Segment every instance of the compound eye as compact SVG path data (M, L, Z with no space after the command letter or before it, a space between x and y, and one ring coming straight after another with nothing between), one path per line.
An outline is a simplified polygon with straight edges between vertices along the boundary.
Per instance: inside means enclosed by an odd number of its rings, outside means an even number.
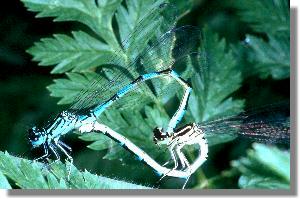
M28 130L28 139L31 141L37 141L40 136L40 134L39 130L35 127L34 127Z
M30 143L33 147L37 147L41 145L45 142L45 136L44 138L45 132L46 131L42 128L40 129L38 128L34 127L32 128L27 131L28 133L28 139Z
M32 128L28 130L28 136L29 140L34 140L35 138L36 137L34 128Z

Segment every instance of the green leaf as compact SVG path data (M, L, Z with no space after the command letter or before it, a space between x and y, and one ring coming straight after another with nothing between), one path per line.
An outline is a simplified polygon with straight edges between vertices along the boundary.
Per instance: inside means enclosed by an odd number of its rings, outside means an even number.
M106 136L102 134L99 134L98 132L97 138L95 137L93 141L94 141L93 143L88 145L87 147L94 150L100 150L109 149L111 147L115 147L117 144L112 140ZM89 138L87 139L91 139L90 135L88 133L87 135L85 135ZM79 138L84 140L84 137L80 136L82 137L79 137Z
M55 34L53 38L44 38L27 51L34 56L34 61L39 61L39 65L46 66L52 65L56 65L52 72L53 73L63 73L70 70L75 71L83 71L104 64L113 56L117 56L111 48L111 47L106 44L82 31L72 31L73 38L62 34Z
M63 73L67 71L86 71L91 68L95 68L107 64L113 64L125 67L145 48L148 42L156 33L160 33L169 30L176 20L176 12L172 10L172 6L166 6L166 9L158 6L166 1L162 0L156 1L155 0L139 1L135 0L126 2L127 8L120 4L121 0L107 1L99 1L97 6L94 0L88 0L84 1L76 0L68 0L63 2L54 0L48 0L44 1L38 0L23 0L24 4L32 11L40 12L37 16L42 17L54 16L59 21L78 21L87 25L99 35L104 41L98 40L100 39L89 34L81 31L72 32L72 37L62 34L56 34L51 38L43 38L32 47L28 51L41 66L57 65L51 73ZM115 13L119 32L115 33L112 28L112 18ZM116 39L119 35L121 37L122 45Z
M36 163L30 164L30 161L18 158L11 156L7 153L0 152L0 169L3 174L10 179L15 182L16 186L26 189L45 189L49 188L49 185L43 175L42 172L41 168L42 168L41 164ZM53 178L49 177L50 181L51 184L55 184L56 178ZM48 175L53 175L49 173L48 173ZM56 187L59 188L64 188L62 187Z
M159 13L158 8L161 3L166 2L163 0L150 0L144 1L132 0L128 0L126 2L127 10L124 6L120 6L116 14L116 19L117 19L121 41L126 41L125 45L123 45L129 58L133 58L141 52L146 46L150 38L152 38L162 27L160 27L162 23L160 18L158 18L155 15ZM176 15L173 16L174 12L172 9L172 5L165 11L171 13L169 19L167 16L162 20L172 20L168 24L173 24L176 19ZM168 28L162 30L161 34L169 30L170 27L166 27Z
M0 170L0 189L11 189L12 188L7 179Z
M203 37L202 46L199 50L198 62L192 65L195 75L191 77L193 90L189 104L190 113L197 122L207 121L219 116L223 116L229 114L238 113L242 110L243 102L240 100L234 100L229 96L240 87L242 79L240 70L237 66L231 51L226 52L226 44L224 39L219 40L218 36L206 27L203 31Z
M76 97L80 96L80 92L84 89L89 86L91 81L95 79L100 79L99 83L103 84L107 84L107 80L99 77L101 76L94 72L85 72L81 74L77 73L66 73L68 79L58 79L54 80L54 84L49 85L47 88L51 93L51 96L55 97L59 97L62 99L57 103L60 104L68 104L74 102L74 98L78 100ZM96 86L101 84L98 84L93 87L89 88L91 90L96 92L99 87Z
M174 4L175 6L176 4L176 7L179 13L180 13L180 17L178 18L181 18L190 12L199 2L197 2L193 0L188 0L184 1L178 0L170 0L170 2Z
M39 12L37 17L55 17L55 21L77 21L82 23L88 26L92 30L104 39L109 45L114 46L114 49L118 49L119 47L118 43L114 34L111 23L115 11L120 4L122 0L112 0L98 1L98 7L94 0L83 0L85 1L77 0L66 0L62 1L54 0L21 0L24 4L30 11Z
M165 126L169 123L169 118L167 114L161 111L160 112L158 107L152 108L150 106L146 106L145 109L146 118L137 110L133 111L123 110L125 111L120 111L113 109L111 109L100 116L99 121L100 121L127 138L155 159L159 155L162 161L167 160L168 154L164 153L165 147L159 149L153 142L152 131L154 127L160 127ZM104 134L98 133L89 133L79 136L80 139L87 141L92 141L92 144L88 145L88 148L95 150L102 150L107 149L107 152L104 158L109 160L120 159L132 164L132 155L133 154L129 153L115 142L108 138ZM138 161L134 161L133 163L138 163Z
M199 50L199 55L192 57L187 64L187 68L184 74L185 78L191 77L193 91L188 104L189 109L185 117L186 122L200 122L231 114L242 112L243 100L234 100L229 96L240 87L241 81L241 73L238 68L231 52L225 52L226 45L224 40L220 41L216 34L212 33L209 29L204 29L204 35L203 46ZM152 132L154 127L161 127L166 128L170 118L161 101L158 101L154 107L146 106L142 109L145 113L145 117L137 110L126 110L120 111L113 109L106 111L98 120L125 136L130 140L143 149L154 158L159 156L161 152L153 142ZM104 137L92 134L79 138L94 142L88 147L95 150L101 150L108 149L105 158L112 159L117 159L124 158L125 151L119 146L107 141ZM224 132L223 136L217 135L207 135L209 145L213 145L230 141L236 138L232 135L228 135ZM178 97L180 99L183 93L179 91ZM167 158L166 153L161 159ZM204 58L200 55L206 55ZM178 92L177 89L173 93Z
M68 78L59 79L55 79L53 84L47 86L51 96L61 98L58 102L58 104L71 104L80 101L80 108L89 107L100 104L98 102L105 101L112 96L104 95L101 91L104 85L110 85L109 80L94 72L83 72L81 73L66 73ZM128 108L132 109L135 108L139 109L142 106L151 100L155 98L151 91L147 90L148 88L147 84L143 83L138 86L139 87L130 92L126 97L127 98L122 98L112 105L114 106L112 107L125 109ZM116 86L114 87L110 87L110 92L113 93L117 92L120 88ZM79 101L87 97L90 100ZM126 77L122 78L125 82ZM91 86L92 81L94 84Z
M12 156L7 153L0 152L0 173L4 175L0 175L1 187L5 188L9 188L9 184L7 182L6 177L12 180L15 184L17 186L23 189L147 189L148 187L137 185L122 181L114 179L110 179L105 177L99 176L92 174L87 171L80 171L71 164L71 171L70 180L65 179L68 174L69 164L65 165L60 162L55 163L51 164L51 168L49 170L43 164L30 161L25 159L19 158Z
M263 189L289 189L290 185L290 153L286 151L283 151L275 147L268 146L261 144L253 144L253 150L248 151L248 156L232 162L232 166L239 170L242 174L239 180L239 185L241 188L256 189L258 188Z
M229 5L239 9L239 14L242 20L250 24L252 28L258 32L264 32L270 34L289 34L290 28L289 4L289 1L285 0L253 0L249 1L239 0L230 1Z
M188 66L192 68L194 72L191 78L193 91L190 98L188 106L189 111L187 113L187 120L193 122L193 121L200 122L211 120L223 116L237 114L242 111L243 105L243 100L235 100L229 96L240 87L242 79L240 70L238 67L231 51L226 51L226 44L224 39L220 40L216 34L206 27L203 31L203 36L202 45L199 51L199 56L196 57L196 61L191 60ZM207 136L209 145L213 145L231 140L235 138L225 133L223 136L217 135L217 138L213 135Z
M244 71L245 77L258 75L262 78L266 78L270 76L275 79L281 79L288 78L290 73L290 15L289 2L286 0L258 0L248 1L238 0L229 5L239 9L238 13L243 21L247 22L254 30L254 31L262 33L268 37L266 38L262 38L255 36L248 35L245 40L246 53L244 57L248 63L242 62L239 64L244 65ZM240 50L237 55L241 53Z
M68 71L73 71L66 74L67 78L56 79L48 88L52 96L61 98L57 104L66 104L75 103L79 101L78 95L82 98L90 98L87 102L79 103L79 108L89 107L107 99L111 93L118 90L120 85L128 78L128 83L131 81L130 76L137 73L137 66L133 64L136 57L147 46L150 39L156 37L172 27L176 20L176 13L171 5L164 7L159 7L164 0L157 1L153 0L141 1L134 0L126 2L126 6L120 4L117 9L111 9L116 15L119 34L111 32L115 37L120 36L123 42L121 46L123 48L116 47L103 38L106 43L91 35L82 31L78 31L72 32L72 36L68 36L63 34L56 34L51 38L44 38L27 51L34 56L34 60L39 61L39 65L47 66L56 64L51 73L64 73ZM129 95L127 101L116 103L120 107L125 106L139 108L142 104L154 99L154 95L145 84L141 90L141 86ZM25 1L27 6L31 8L35 11L41 10L42 16L51 16L43 12L48 12L48 7L52 6L53 2ZM68 5L68 0L65 4L59 3L52 14L58 17L62 21L71 18L77 20L77 11L72 14L61 14ZM117 80L115 76L130 69L129 77L124 77L118 79L119 82L113 85L107 80L112 79ZM95 5L89 5L94 3L89 1L82 3L76 1L79 5L84 4L88 9L84 11L91 15L96 15L93 13L88 13L93 11ZM109 85L110 87L110 93L99 92L103 87ZM135 95L140 95L139 103L134 103L137 99ZM171 49L171 45L165 49L167 52ZM112 64L118 66L113 68ZM131 31L131 37L128 36ZM82 15L83 19L86 16ZM101 66L98 70L96 68Z
M248 70L250 75L255 75L257 72L261 78L266 78L270 75L275 79L282 79L290 77L290 50L289 37L279 36L275 36L269 35L269 41L267 42L260 38L254 36L248 35L246 39L248 46L253 50L248 52L248 61L254 65L251 68L252 71Z

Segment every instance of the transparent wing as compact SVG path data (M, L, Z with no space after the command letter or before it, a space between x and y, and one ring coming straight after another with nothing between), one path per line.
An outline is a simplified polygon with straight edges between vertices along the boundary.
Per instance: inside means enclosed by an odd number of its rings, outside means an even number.
M252 139L256 141L268 143L284 143L289 144L290 140L290 111L289 102L282 102L255 109L246 111L236 116L232 116L198 124L198 127L204 131L207 136L211 136L219 134L229 134L236 135L242 138L247 138Z
M114 52L115 56L102 61L104 63L108 63L100 68L100 70L94 71L100 75L95 75L96 77L88 80L89 82L84 89L82 89L76 97L74 97L73 104L70 109L78 109L87 108L92 106L107 99L123 85L132 81L139 71L136 65L140 59L138 55L146 48L149 49L148 43L150 39L157 37L154 33L155 31L158 35L161 32L165 32L172 29L177 18L177 12L175 8L172 4L164 3L154 5L152 10L147 13L133 30L129 36L121 42L120 49ZM149 28L149 21L151 25Z
M150 72L161 71L173 67L177 60L181 60L189 55L197 52L198 41L200 41L200 32L198 28L191 26L182 26L184 27L175 28L162 35L158 40L152 41L140 55L120 73L113 73L111 80L109 77L106 83L102 81L95 80L95 82L91 85L91 89L95 87L98 89L94 92L86 96L82 96L82 101L88 101L90 105L96 105L106 101L118 91L118 90L127 85L135 79L141 74L149 73ZM81 103L77 103L71 108L85 108ZM101 82L101 86L99 83Z
M110 108L127 109L139 109L146 105L151 103L158 104L165 104L169 102L173 103L175 98L174 97L177 93L178 101L178 105L179 105L184 89L174 78L167 76L162 76L164 77L155 78L139 84L135 89L128 93L123 97L117 100ZM198 53L193 53L173 61L174 62L172 66L174 68L176 64L176 70L179 66L181 71L187 71L187 60L190 56L194 56ZM186 80L190 77L185 76Z

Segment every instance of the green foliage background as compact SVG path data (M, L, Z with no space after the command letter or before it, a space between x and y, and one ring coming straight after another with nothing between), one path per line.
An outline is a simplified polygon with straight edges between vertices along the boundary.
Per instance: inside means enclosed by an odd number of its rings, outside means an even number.
M12 2L11 12L3 12L0 23L1 36L0 45L0 61L4 69L1 75L0 89L1 103L0 122L1 150L21 157L30 148L26 143L26 129L34 124L45 121L66 107L89 81L96 76L95 69L100 69L106 58L115 55L131 60L145 47L146 39L161 32L160 28L156 28L153 21L146 21L145 25L149 35L143 35L135 38L135 48L122 49L119 42L135 29L141 17L162 1L148 0L144 1L134 0L123 1L119 0L104 1L80 0L55 1L50 0L22 0L22 2ZM174 0L170 2L178 9L180 17L176 22L177 26L189 24L197 26L202 29L202 44L199 48L199 53L204 55L187 60L185 69L180 71L181 75L191 83L193 91L183 123L205 121L229 114L237 114L245 108L289 99L290 54L289 49L290 30L289 21L289 2L284 0L257 0L251 1L233 0L220 1L190 0L186 1ZM94 133L87 135L79 136L75 134L63 138L74 149L75 166L83 172L73 169L71 181L64 180L65 168L64 164L54 164L50 173L40 164L32 164L4 153L0 153L0 187L8 188L147 188L136 184L140 184L153 188L158 177L146 166L137 161L134 157L108 138L100 134ZM226 135L221 137L209 137L210 154L209 159L191 178L187 188L243 188L288 189L290 181L289 168L289 152L285 149L258 144L253 145L249 142L242 140L234 140ZM181 90L172 85L178 95L156 96L147 92L138 92L130 97L130 101L141 102L142 106L126 107L121 110L115 107L105 112L99 120L127 137L162 163L169 158L163 149L159 149L152 143L152 129L157 126L164 126L168 121L172 112L176 107ZM181 188L184 180L169 178L159 184L159 188ZM166 93L168 81L163 80L155 89L161 89L162 93ZM191 149L187 152L191 158L195 155ZM99 177L92 174L99 174L106 177ZM40 19L34 19L35 13ZM148 104L150 98L155 100ZM26 49L30 55L24 53ZM26 155L30 159L34 158Z

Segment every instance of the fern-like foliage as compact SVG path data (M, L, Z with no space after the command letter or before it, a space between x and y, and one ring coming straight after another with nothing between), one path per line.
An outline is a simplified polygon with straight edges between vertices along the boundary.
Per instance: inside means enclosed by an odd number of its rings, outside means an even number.
M115 55L113 51L110 46L98 40L86 33L81 31L72 32L73 37L61 34L55 34L53 38L44 38L32 48L27 51L35 56L33 60L40 61L40 65L46 66L51 65L57 65L52 71L52 73L61 73L72 70L75 71L79 71L94 67L103 64L103 60L107 57Z
M96 1L90 0L85 1L73 0L62 1L50 0L23 0L25 5L30 11L39 12L38 17L55 17L54 21L77 21L82 23L86 25L98 35L102 37L107 43L116 48L120 47L119 46L117 40L113 32L112 25L112 20L114 13L119 6L122 0L102 1L98 1L98 7L95 2Z
M240 14L242 20L248 23L255 31L268 33L273 35L276 34L284 34L289 33L290 28L289 21L290 21L289 14L289 1L285 0L265 0L243 1L237 0L239 1L233 1L234 6L240 10L239 14ZM273 15L269 13L277 13Z
M290 156L289 152L281 150L275 147L272 147L260 144L254 144L252 149L248 151L248 156L232 162L233 167L239 170L242 174L239 180L239 185L241 188L252 189L290 189ZM276 154L276 156L273 155Z
M80 95L83 89L90 93L96 93L98 88L90 86L92 79L96 79L97 74L93 72L96 68L100 68L101 65L106 65L114 63L120 66L125 70L134 66L128 66L147 45L148 41L156 34L161 35L163 27L154 13L159 12L158 7L164 0L156 1L152 0L142 1L127 1L125 6L120 4L120 1L99 1L97 6L95 1L91 0L85 1L76 0L69 2L63 2L55 3L55 1L37 1L25 0L24 3L30 10L39 12L38 17L46 17L51 16L60 21L78 21L90 28L90 32L77 31L73 31L71 36L60 34L56 34L51 38L44 38L27 51L33 55L33 59L43 66L56 65L53 69L51 73L64 73L68 71L73 71L67 75L68 78L57 79L54 84L50 85L48 88L53 96L62 98L58 104L66 104L76 102L74 96ZM171 7L168 8L165 20L171 19L170 24L175 23L176 10ZM113 31L111 18L115 14L118 27L118 31ZM107 80L103 78L96 83L100 87L107 84ZM149 92L140 92L140 97L149 98ZM114 73L114 69L110 67L109 71ZM68 10L69 13L60 13ZM109 72L104 72L107 77ZM121 44L117 39L124 42ZM133 34L129 38L129 33Z
M51 37L42 39L32 47L28 51L41 66L54 66L52 73L66 74L65 78L56 79L48 88L52 96L60 98L59 104L70 104L77 100L77 96L84 90L92 93L108 83L111 71L104 70L102 66L112 64L117 59L119 65L126 69L143 49L147 47L151 38L155 38L163 32L164 28L151 18L144 20L142 26L137 22L164 1L148 0L144 1L136 0L129 0L122 3L120 0L105 1L83 0L69 0L65 1L45 0L22 0L27 8L31 11L38 12L38 17L54 17L56 21L70 21L79 22L86 25L87 29L74 31L69 34L55 34ZM199 37L200 46L197 55L188 57L182 65L181 76L192 84L193 91L189 100L187 112L183 119L183 123L208 121L221 116L236 114L243 110L244 101L232 98L232 94L241 87L242 79L241 66L233 51L226 43L224 39L220 39L217 34L205 27L201 38ZM177 104L171 103L171 99L179 100L183 94L181 88L176 87L169 79L154 83L150 90L160 92L149 92L148 84L134 92L140 95L131 95L127 96L99 117L99 121L125 136L148 153L152 157L163 163L169 158L164 148L158 148L153 142L152 131L155 126L163 127L170 121L170 115L177 109ZM271 20L276 30L269 32L263 20L268 20L264 1L235 1L234 6L239 9L243 20L250 25L257 32L267 33L267 40L252 35L247 37L247 48L251 47L251 52L247 52L248 61L255 67L250 71L258 71L263 78L271 74L273 78L280 79L288 77L289 69L289 52L285 50L288 46L286 34L289 30L285 25L286 15L285 9L286 5L283 1L275 1L272 5L279 13L278 18ZM25 188L91 188L115 188L119 187L135 188L135 185L128 184L110 179L93 175L87 172L81 172L72 167L72 176L69 183L64 179L66 172L65 164L54 164L51 172L42 175L40 165L22 160L16 159L6 154L1 154L2 164L0 175L1 182L3 187L10 187L12 181L16 182L18 187ZM104 158L110 160L117 160L122 159L125 163L138 164L138 161L132 161L132 155L101 133L90 133L78 136L82 140L90 142L87 148L104 152ZM233 138L225 134L221 135L208 137L208 142L210 146L232 140ZM28 171L38 177L40 183L33 185L26 184L34 176L26 176ZM120 41L126 40L128 35L141 27L143 31L136 34L124 45ZM170 52L173 45L169 44L161 51ZM92 82L101 78L95 87L90 87ZM13 164L17 162L11 171L6 164ZM118 103L122 105L127 103L128 107L119 108ZM113 17L115 17L116 29L113 29ZM177 17L169 23L176 24ZM167 96L160 96L155 93L163 93ZM193 149L187 152L193 156ZM100 180L105 184L96 184ZM248 187L244 184L240 183L241 187ZM159 52L153 56L160 56ZM20 172L13 172L19 168ZM26 181L20 181L19 177Z
M188 121L193 122L191 121L201 122L211 120L222 116L236 114L242 111L244 102L241 100L233 99L230 95L240 87L242 79L240 69L235 60L233 54L229 49L228 53L226 49L226 44L224 39L220 40L217 34L212 32L208 27L203 30L203 44L201 49L199 49L199 54L198 61L191 66L194 74L191 79L192 85L194 91L191 95L188 106L189 110L187 114ZM222 139L219 135L215 140L214 136L209 138L209 144L212 145L223 142L227 142L233 138L225 134Z
M9 189L12 187L16 188L29 189L148 189L148 187L137 185L122 181L114 179L110 179L105 177L94 175L87 171L78 171L72 164L70 179L66 179L66 178L70 164L65 165L60 162L52 164L49 168L43 164L34 162L21 158L15 157L6 153L0 152L0 189Z
M273 79L283 79L289 77L290 69L290 52L289 48L290 40L290 24L289 1L285 0L259 0L247 1L240 0L232 2L234 7L238 9L241 19L252 27L255 32L262 34L266 34L267 39L252 35L247 35L245 41L247 47L253 50L248 52L245 57L250 63L250 69L245 69L247 74L245 75L255 75L257 72L263 78L267 78L270 74ZM251 67L252 64L255 67ZM274 13L276 14L269 14Z
M203 29L203 47L199 49L199 54L195 57L190 57L186 70L182 75L186 78L190 78L194 89L190 98L188 106L188 110L185 117L185 122L198 122L210 120L214 118L226 115L239 113L243 107L243 100L234 100L229 96L240 87L241 80L241 73L238 69L235 61L231 52L226 52L225 48L226 44L224 40L220 41L217 35L207 28ZM127 137L154 157L160 156L162 158L161 152L165 150L158 150L157 146L153 143L152 131L155 126L163 126L168 123L170 118L161 103L153 107L147 106L143 109L147 117L144 117L139 110L128 110L120 111L113 109L106 112L100 117L99 121L109 126ZM119 146L104 136L106 135L92 134L87 134L80 137L81 139L94 142L87 147L96 150L100 150L107 149L107 154L103 157L111 160L123 158L131 155ZM223 138L214 136L209 137L209 145L213 145L224 142L228 142L234 138L224 133ZM182 96L181 92L178 97Z
M189 67L193 69L193 75L191 79L193 90L189 104L190 113L192 117L191 121L200 122L210 120L218 116L222 116L226 113L230 115L241 111L243 104L241 100L234 100L229 96L240 87L242 79L240 69L237 65L235 60L231 51L226 51L226 43L224 39L219 39L217 34L212 32L207 26L203 31L203 36L202 45L199 51L199 55L197 58L196 62L192 62Z
M67 73L68 79L59 79L53 84L48 87L52 96L61 97L60 103L71 103L82 89L88 86L90 81L101 75L86 70L105 64L106 58L118 53L119 57L123 57L125 62L136 56L137 51L144 48L150 35L159 34L160 30L153 28L153 21L145 21L143 25L147 30L147 35L136 35L133 42L129 42L130 46L124 46L123 50L119 51L120 46L115 43L116 34L111 29L111 15L115 12L119 30L119 34L122 40L137 27L137 23L144 13L148 11L160 2L149 1L126 1L126 8L117 1L109 3L104 3L98 8L93 1L84 1L74 0L70 2L56 4L51 1L24 0L25 5L31 10L40 13L36 16L43 17L53 16L60 21L74 20L87 25L93 31L105 41L103 42L83 31L72 32L72 36L57 34L52 38L43 39L27 51L34 56L34 60L39 61L39 65L56 65L51 73L63 73L67 71L74 71ZM244 102L228 97L240 87L241 76L231 52L226 52L225 40L219 41L217 35L207 29L203 33L203 41L199 38L201 45L198 57L191 57L183 75L185 79L190 79L194 90L189 103L189 109L185 122L198 122L208 120L221 115L240 112ZM152 138L152 129L157 126L165 126L168 122L170 117L162 101L155 101L155 106L145 106L139 96L136 104L144 105L142 112L138 109L134 110L130 109L121 111L114 109L105 112L99 119L103 123L109 126L118 132L123 134L154 157L159 156L161 153L153 143ZM131 155L104 136L95 133L80 136L81 139L92 142L88 147L95 150L107 150L107 154L103 157L111 160L123 158ZM167 82L163 83L161 89L166 87L173 96L178 91L170 92ZM219 139L211 143L225 142L231 139ZM109 33L95 27L107 27ZM105 15L108 20L104 23L101 19ZM90 21L91 16L99 20ZM163 50L170 50L167 45ZM60 13L68 10L69 13ZM134 50L131 46L139 48ZM104 15L101 10L106 11ZM112 36L105 35L110 33Z

